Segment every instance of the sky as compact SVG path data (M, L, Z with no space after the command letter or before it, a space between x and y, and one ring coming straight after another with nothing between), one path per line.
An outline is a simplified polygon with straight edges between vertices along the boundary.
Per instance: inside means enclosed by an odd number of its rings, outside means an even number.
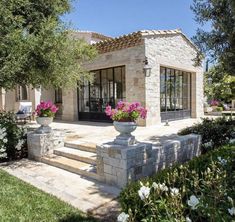
M70 23L70 27L74 29L80 30L93 31L114 37L140 30L154 29L159 30L164 30L180 28L190 39L196 33L196 29L200 26L194 21L194 15L190 8L193 0L74 0L72 2L73 8L71 12L63 16L62 20Z

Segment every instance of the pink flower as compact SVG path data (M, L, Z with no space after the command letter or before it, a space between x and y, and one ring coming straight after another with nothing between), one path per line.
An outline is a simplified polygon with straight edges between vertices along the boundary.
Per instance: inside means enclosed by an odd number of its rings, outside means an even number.
M125 102L121 101L120 100L117 104L116 109L120 110L124 108L126 104Z
M106 115L108 116L112 116L112 109L110 105L108 105L105 110Z
M39 105L38 104L35 111L37 115L42 117L44 116L48 117L50 116L54 116L54 115L58 110L58 108L50 101L41 101Z
M134 121L139 117L145 119L147 116L147 111L144 107L143 108L139 102L128 103L128 102L119 101L115 109L112 109L111 106L107 106L105 110L106 115L108 116L115 121ZM137 114L133 112L137 112L138 116Z

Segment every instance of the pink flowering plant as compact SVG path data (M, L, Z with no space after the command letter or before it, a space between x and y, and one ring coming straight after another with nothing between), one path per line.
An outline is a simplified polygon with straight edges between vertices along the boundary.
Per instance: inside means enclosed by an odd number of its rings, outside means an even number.
M210 101L210 105L213 106L218 106L220 103L218 100L214 99Z
M128 102L119 101L115 109L112 109L111 106L107 106L105 111L106 115L110 117L113 121L122 122L134 122L139 118L145 119L147 115L147 111L144 107L143 108L139 102L128 103Z
M54 117L56 112L58 111L58 108L50 101L41 101L39 105L37 107L35 111L36 115L39 117Z

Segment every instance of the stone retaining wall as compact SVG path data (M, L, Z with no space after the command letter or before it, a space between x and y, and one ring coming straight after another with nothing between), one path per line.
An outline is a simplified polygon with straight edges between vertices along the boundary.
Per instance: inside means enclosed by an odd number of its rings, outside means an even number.
M97 173L103 178L104 182L120 187L124 187L129 181L137 180L143 177L149 176L161 169L165 168L170 166L176 162L184 162L191 159L196 156L200 155L200 149L201 137L198 135L191 134L184 136L180 136L174 139L171 139L156 145L151 143L138 143L134 145L130 146L125 146L117 145L112 142L103 144L97 146Z

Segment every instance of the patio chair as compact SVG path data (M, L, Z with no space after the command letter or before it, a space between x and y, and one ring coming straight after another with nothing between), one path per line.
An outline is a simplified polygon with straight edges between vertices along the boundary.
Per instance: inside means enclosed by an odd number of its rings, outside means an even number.
M17 113L16 114L16 121L18 122L22 122L23 120L24 124L25 124L27 120L31 121L32 115L32 102L20 102L19 107L19 109Z

